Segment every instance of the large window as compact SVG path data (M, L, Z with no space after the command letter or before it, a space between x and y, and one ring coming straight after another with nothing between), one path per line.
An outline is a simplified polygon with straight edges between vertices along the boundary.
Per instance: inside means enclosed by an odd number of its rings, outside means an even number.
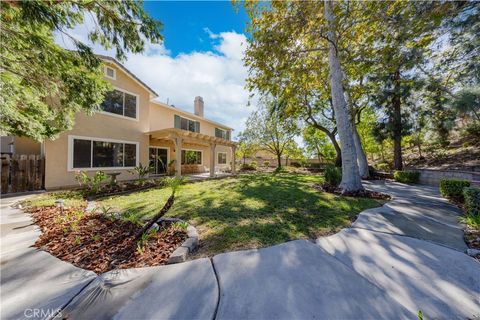
M175 114L174 119L174 127L180 129L195 132L200 132L200 123L197 121L181 117Z
M225 129L215 128L215 137L220 138L226 140L230 140L230 131L224 130Z
M224 152L218 152L217 155L217 163L220 164L227 164L227 154Z
M191 150L182 150L181 152L181 156L182 158L181 163L182 165L186 164L191 165L191 164L196 165L201 165L202 163L202 153L201 151Z
M71 149L71 169L108 168L129 168L137 166L137 143L118 142L116 141L104 141L100 139L71 137L70 147Z
M138 97L135 95L115 89L106 94L104 102L100 106L103 111L125 117L136 119L137 115Z

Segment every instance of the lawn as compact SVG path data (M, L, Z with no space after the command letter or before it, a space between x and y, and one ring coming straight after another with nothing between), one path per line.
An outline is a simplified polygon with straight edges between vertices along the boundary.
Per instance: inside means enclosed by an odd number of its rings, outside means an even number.
M343 197L316 191L311 185L321 180L322 176L293 174L252 174L218 180L211 180L186 184L179 193L172 208L167 215L181 218L196 226L200 236L200 246L197 256L208 256L221 252L249 248L263 247L299 238L311 238L332 233L348 225L359 212L367 208L378 206L379 202L368 199ZM162 208L171 191L164 188L136 192L129 195L109 197L99 201L99 205L114 208L138 217L152 215Z

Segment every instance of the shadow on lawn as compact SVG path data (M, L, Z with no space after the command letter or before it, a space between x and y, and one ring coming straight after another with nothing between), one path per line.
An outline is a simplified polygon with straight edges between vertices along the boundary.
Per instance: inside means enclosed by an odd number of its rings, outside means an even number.
M175 216L194 224L200 232L201 242L200 254L210 254L238 249L267 246L299 238L312 238L337 231L349 223L362 209L375 206L375 201L357 198L347 198L318 192L310 186L318 180L319 176L313 176L290 174L256 174L254 175L240 175L239 177L193 184L182 190L168 216ZM143 202L140 192L135 201L124 208L140 213L152 209L152 204ZM159 209L163 204L164 198L158 204Z

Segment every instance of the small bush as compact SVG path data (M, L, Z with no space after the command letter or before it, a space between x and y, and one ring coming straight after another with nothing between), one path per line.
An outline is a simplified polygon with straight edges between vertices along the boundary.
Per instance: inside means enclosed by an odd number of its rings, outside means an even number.
M264 167L269 167L270 163L269 161L264 161L263 163Z
M109 177L102 171L98 171L91 177L88 176L86 172L80 171L76 173L75 178L80 185L80 186L88 191L93 193L97 193L101 191L102 187L102 183Z
M412 171L395 171L394 174L394 180L403 183L418 183L420 176L420 172Z
M333 187L337 187L340 183L342 178L342 173L341 168L330 165L326 167L324 174L326 184L327 184Z
M475 217L480 217L480 188L474 187L466 187L463 189L463 193L465 204L465 210L468 215Z
M249 164L247 163L243 164L242 164L240 169L243 171L256 170L256 165L252 165L252 163Z
M454 198L459 200L463 200L463 189L467 187L470 187L470 183L468 180L452 179L442 179L439 186L441 195L444 197L450 198Z
M291 162L290 164L292 167L299 168L302 166L299 162Z
M385 162L381 162L376 165L376 168L378 171L389 172L391 171L391 168L389 164Z

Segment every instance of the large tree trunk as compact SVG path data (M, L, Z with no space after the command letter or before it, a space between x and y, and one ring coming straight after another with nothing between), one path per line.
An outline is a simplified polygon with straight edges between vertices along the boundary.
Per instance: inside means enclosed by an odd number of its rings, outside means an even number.
M360 138L354 122L352 122L352 126L354 135L354 141L357 158L358 163L359 171L361 178L365 179L369 178L369 171L367 158L362 146Z
M335 27L335 19L333 11L333 0L327 0L325 3L325 14L328 24L329 52L329 65L331 92L333 104L340 141L342 146L341 150L342 160L342 180L339 187L344 192L363 190L361 179L357 163L357 159L354 142L352 123L348 106L345 99L342 81L342 70L336 47L337 41L337 37Z
M340 147L336 139L334 134L327 134L327 135L330 139L334 147L336 154L335 162L335 166L340 167L342 166L342 152Z
M278 163L277 168L281 168L282 167L281 160L281 154L277 153L277 159Z
M401 100L399 90L400 73L398 70L394 75L395 91L394 95L392 99L393 113L393 117L392 122L393 126L394 158L394 170L403 170L402 151L401 141L402 137L402 129L401 106Z

